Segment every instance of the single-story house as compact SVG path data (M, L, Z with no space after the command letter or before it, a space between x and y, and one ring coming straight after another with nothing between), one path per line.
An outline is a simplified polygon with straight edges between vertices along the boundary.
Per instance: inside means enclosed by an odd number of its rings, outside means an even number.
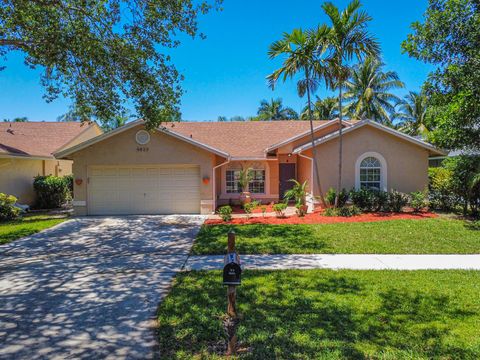
M309 192L318 196L319 192L314 180L313 156L309 121L221 122L179 122L167 123L153 131L146 131L142 120L137 120L110 132L57 152L55 157L73 161L74 187L75 198L73 204L77 215L133 214L210 213L223 204L239 199L239 171L243 168L253 169L253 176L248 188L253 198L266 202L278 201L292 184L289 180L308 181ZM428 157L444 153L429 144L372 121L343 121L343 186L348 189L355 187L367 187L408 192L424 189L427 185ZM314 129L317 164L323 193L337 184L338 134L340 123L338 119L329 121L314 121Z
M102 131L96 123L62 122L1 122L0 127L0 192L13 195L18 198L18 203L32 205L36 199L33 188L33 178L38 175L53 175L60 176L72 174L72 160L57 160L52 153L75 145L102 134Z

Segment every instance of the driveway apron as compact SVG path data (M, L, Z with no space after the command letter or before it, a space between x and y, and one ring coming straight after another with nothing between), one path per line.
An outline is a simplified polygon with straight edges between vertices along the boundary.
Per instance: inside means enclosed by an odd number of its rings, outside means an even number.
M119 359L152 358L156 355L155 315L158 304L168 292L174 275L185 263L194 239L204 219L200 216L129 216L125 217L98 217L73 219L36 235L15 241L0 248L0 359Z

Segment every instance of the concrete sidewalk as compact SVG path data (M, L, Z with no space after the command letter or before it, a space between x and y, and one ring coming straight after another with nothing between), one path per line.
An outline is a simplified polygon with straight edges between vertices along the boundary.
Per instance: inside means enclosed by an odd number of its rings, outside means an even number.
M365 270L416 270L439 269L463 269L480 270L480 254L476 255L429 255L363 254L294 254L290 255L284 254L276 255L241 255L242 267L246 269L272 270L295 269L342 269ZM190 256L184 266L184 270L207 270L222 269L224 256L220 255L207 255L203 256Z

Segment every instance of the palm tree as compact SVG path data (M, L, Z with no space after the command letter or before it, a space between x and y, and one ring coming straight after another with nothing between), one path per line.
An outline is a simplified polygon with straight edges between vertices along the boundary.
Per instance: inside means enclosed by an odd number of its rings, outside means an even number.
M405 96L404 101L399 103L399 111L396 115L396 118L400 120L399 125L400 130L412 136L420 135L424 138L431 131L427 125L427 97L422 93L410 91L408 95Z
M342 12L331 2L323 3L322 8L330 20L332 24L330 28L328 39L331 69L334 84L339 91L339 95L338 99L340 124L342 120L342 92L349 73L348 63L355 57L359 60L366 56L378 56L380 49L379 42L367 31L367 25L371 18L365 11L360 11L361 3L357 0L353 0ZM342 126L339 126L339 154L338 173L337 194L335 202L335 208L338 204L338 199L342 186L342 155L343 149ZM325 45L323 41L318 45L323 53Z
M400 81L396 72L392 71L383 72L382 68L384 64L380 61L369 56L363 63L356 66L351 74L350 79L345 82L345 90L344 99L349 102L345 108L345 113L356 119L371 119L386 125L392 125L392 116L395 112L395 106L402 101L400 98L390 92L393 89L404 87L404 83Z
M298 74L302 74L302 78L297 82L297 91L300 97L307 95L308 116L310 123L311 140L313 149L313 162L316 184L319 191L322 206L327 206L324 199L317 167L316 154L314 143L313 118L311 98L311 94L316 91L320 83L321 76L326 74L326 68L323 64L315 55L316 50L320 48L321 39L325 39L329 29L324 25L315 32L298 29L293 30L292 33L284 33L282 39L272 43L269 49L268 54L271 59L281 55L286 57L281 67L266 78L270 86L273 90L280 76L285 81L292 78ZM313 183L312 185L312 195L313 193Z
M259 120L289 120L298 119L298 115L292 108L288 107L284 107L282 103L282 99L279 98L275 99L272 98L269 103L267 100L262 100L259 108L257 113Z
M314 120L332 120L338 117L338 99L334 97L327 97L323 100L316 96L316 100L313 104L312 115ZM308 119L308 106L305 106L300 116L301 119Z

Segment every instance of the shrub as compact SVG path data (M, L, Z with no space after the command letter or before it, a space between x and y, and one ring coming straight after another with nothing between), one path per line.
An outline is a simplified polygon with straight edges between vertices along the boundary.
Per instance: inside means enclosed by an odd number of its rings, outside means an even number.
M306 215L307 211L307 206L303 204L297 204L296 207L296 212L299 217L302 217Z
M17 199L15 196L2 193L0 193L0 221L4 221L11 220L17 218L21 210L15 206Z
M361 211L366 212L371 212L376 211L386 210L388 197L387 193L383 191L378 190L362 189L357 190L353 189L350 193L350 197L354 205L361 209Z
M354 205L352 206L346 206L335 208L327 208L324 213L324 216L334 216L349 217L361 214L362 213L361 209Z
M404 206L408 205L408 197L406 194L399 192L395 190L392 190L392 191L388 193L388 200L387 205L388 207L388 211L395 212L401 212Z
M344 207L347 202L349 198L349 193L344 189L342 189L339 194L338 203L338 207ZM336 191L334 188L330 188L327 192L326 196L326 200L332 207L335 203L336 193Z
M231 213L232 215L232 207L228 205L226 205L221 207L220 207L217 212L224 222L227 222L231 220L232 218Z
M427 205L427 196L426 192L419 191L410 193L410 206L413 208L414 212L418 212L425 208Z
M249 219L250 215L255 208L259 206L258 205L259 203L255 201L250 201L252 202L246 203L243 206L243 208L247 216Z
M264 204L263 206L261 206L262 215L264 218L267 210L267 208Z
M449 169L442 167L436 167L434 168L429 168L428 174L429 180L429 201L430 207L437 210L448 211L454 209L459 203L459 199L453 192L453 172Z
M36 208L47 209L57 208L63 206L67 201L71 200L70 183L70 177L61 177L51 175L47 176L39 176L35 177L33 186L37 196L36 201Z
M285 203L278 203L273 205L273 209L275 212L277 217L284 217L285 215L285 211L287 207L287 204Z

